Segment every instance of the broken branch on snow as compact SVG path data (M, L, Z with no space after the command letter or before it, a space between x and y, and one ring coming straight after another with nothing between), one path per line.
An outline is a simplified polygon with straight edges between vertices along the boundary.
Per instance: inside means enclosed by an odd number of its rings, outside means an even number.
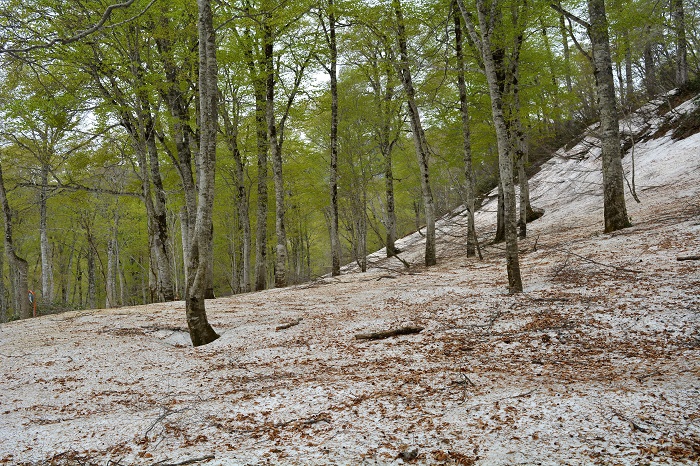
M402 327L388 330L370 333L356 334L354 339L363 340L374 340L385 339L390 337L402 335L415 334L421 332L425 327L413 326L406 326Z
M302 320L302 318L300 318L288 323L282 324L276 327L275 330L276 331L287 329L294 326L298 325Z

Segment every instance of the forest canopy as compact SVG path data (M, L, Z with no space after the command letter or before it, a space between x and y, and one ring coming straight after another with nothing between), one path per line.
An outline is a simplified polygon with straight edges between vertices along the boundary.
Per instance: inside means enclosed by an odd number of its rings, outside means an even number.
M700 68L700 7L696 0L555 2L534 0L231 1L135 0L3 0L0 4L0 158L5 236L0 262L0 321L29 316L24 288L32 289L39 314L75 309L107 307L183 299L196 271L207 297L285 286L340 271L340 265L351 263L366 271L368 253L381 249L401 257L393 241L417 229L427 236L426 266L437 260L429 246L435 219L461 206L473 213L481 198L501 183L506 204L527 178L555 149L576 139L584 128L601 119L599 66L594 55L601 51L594 7L603 7L617 115L626 113L678 86L692 86ZM473 255L476 237L459 238ZM500 182L506 161L513 165L507 182ZM212 202L211 227L205 222L207 202ZM516 221L530 214L524 211L511 218L513 235ZM501 116L495 112L494 92L500 99ZM211 28L201 21L211 7ZM524 220L517 234L526 235Z

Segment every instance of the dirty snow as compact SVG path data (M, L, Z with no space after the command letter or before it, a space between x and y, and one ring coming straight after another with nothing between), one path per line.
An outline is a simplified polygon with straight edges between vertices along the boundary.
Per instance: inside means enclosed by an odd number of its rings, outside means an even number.
M423 254L420 236L405 237L399 245L412 269L373 254L369 273L351 273L281 290L271 290L207 302L209 319L222 338L200 349L189 346L182 302L47 316L0 326L0 464L166 465L187 462L210 465L277 464L599 464L696 464L700 456L700 268L698 261L676 261L677 255L700 254L700 134L673 142L670 134L654 139L638 134L634 155L636 187L641 205L628 196L627 203L634 227L603 235L600 163L594 127L589 135L569 151L560 151L531 181L533 206L545 208L545 216L529 225L528 238L520 243L525 293L508 296L501 246L487 244L487 236L495 227L493 195L476 216L485 256L483 262L464 256L464 218L458 215L440 220L439 264L428 269L419 265ZM375 341L356 340L353 335L410 325L424 326L423 332ZM664 122L650 107L626 127L650 134ZM631 152L623 158L627 176L631 178ZM299 324L278 331L276 327L302 318ZM691 110L694 102L675 108L676 113Z

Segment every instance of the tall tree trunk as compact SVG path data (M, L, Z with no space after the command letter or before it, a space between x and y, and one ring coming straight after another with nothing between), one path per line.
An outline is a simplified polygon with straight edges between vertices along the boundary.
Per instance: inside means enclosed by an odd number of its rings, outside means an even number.
M150 176L153 183L154 198L153 202L154 244L156 255L156 263L157 293L158 301L172 301L174 297L174 290L172 268L172 252L170 248L166 204L166 196L160 172L153 121L149 121L147 128L147 144L149 156L149 163L151 171Z
M465 8L462 0L458 0L459 6L470 34L474 42L479 45L486 75L491 101L492 116L496 130L497 141L499 156L499 171L504 197L504 207L507 273L510 293L517 293L523 290L519 264L516 222L516 210L515 193L513 179L513 163L510 149L511 145L503 110L502 86L500 86L492 42L493 29L492 25L495 20L490 14L495 14L497 6L486 5L483 0L477 0L477 11L479 23L480 33L477 33L476 28Z
M275 90L274 45L274 39L270 26L265 24L265 60L267 81L266 90L266 113L268 140L272 159L274 186L275 184L275 229L276 233L275 264L274 270L275 274L275 287L280 288L287 286L287 258L288 254L285 225L284 223L285 203L281 146L278 142L277 129L274 106Z
M8 317L7 313L8 309L6 295L6 288L4 276L4 256L5 250L0 255L0 323L4 323L8 321Z
M251 229L248 198L245 183L245 168L242 156L238 146L238 109L234 108L233 113L235 118L231 119L226 111L222 112L229 149L233 156L236 167L235 170L236 200L240 226L242 231L242 273L238 285L241 292L246 292L250 291L251 281L250 277L251 259Z
M31 318L33 314L33 310L28 298L29 294L28 281L28 265L26 260L18 256L13 243L12 213L7 199L2 168L0 165L0 203L3 209L5 228L5 249L10 264L12 281L15 312L21 319Z
M573 88L572 83L571 73L570 56L567 27L566 26L565 19L564 15L559 15L559 21L560 33L562 37L563 52L564 60L564 68L566 85L568 93L571 93ZM561 5L560 0L556 1L560 7Z
M495 244L501 243L505 241L505 206L503 186L499 177L497 189L497 208L496 231L493 243Z
M336 31L336 22L334 8L334 0L328 0L329 16L329 45L331 62L329 70L330 80L331 102L330 143L330 173L329 177L330 191L330 234L331 256L331 276L340 276L341 248L339 233L338 192L338 100L337 77L337 54Z
M267 286L267 223L268 201L268 181L267 177L268 167L267 156L268 150L266 125L265 118L264 95L256 93L256 128L257 150L257 165L258 169L257 186L256 241L255 286L256 291L264 290Z
M88 278L87 301L87 309L96 309L97 305L96 298L96 274L95 251L95 246L91 237L88 237L87 268Z
M646 25L645 28L645 33L646 37L644 49L644 81L646 93L649 99L653 98L656 94L657 90L656 79L656 70L653 50L652 29L650 25Z
M457 80L460 103L460 112L462 120L463 156L465 179L465 204L468 214L467 257L474 257L476 254L476 237L474 217L475 201L474 172L473 173L469 113L462 44L462 37L461 16L455 8L454 19L455 41L455 46L457 65Z
M397 22L397 27L400 55L399 72L406 96L410 123L421 176L421 186L426 223L425 265L430 266L436 264L435 221L435 209L430 182L429 161L429 151L418 108L415 99L415 92L409 67L406 33L400 0L392 0Z
M205 297L207 290L207 270L212 255L213 209L216 151L217 113L217 103L218 99L217 78L216 44L210 0L198 0L199 65L200 144L198 154L198 201L195 228L195 235L192 241L192 252L189 264L189 278L186 291L186 316L191 339L193 346L206 345L219 337L208 322L205 307Z
M671 14L673 26L676 37L676 86L684 86L688 81L687 39L686 35L685 16L684 11L683 0L671 0Z
M117 282L116 249L116 239L113 237L107 240L107 269L105 285L106 289L106 299L105 308L113 308L118 306L117 297Z
M627 107L631 110L632 103L634 90L633 75L633 66L632 59L631 44L629 38L629 31L625 30L624 33L623 38L625 45L625 66L626 88L626 103Z
M48 177L50 168L47 163L42 163L41 172L41 181L39 205L40 209L40 249L42 269L42 302L46 303L50 303L54 301L54 291L53 268L51 249L48 237L47 214L48 186Z
M625 203L619 132L619 123L616 105L615 90L609 46L608 25L605 8L604 0L588 0L588 7L590 18L590 35L593 46L593 61L600 118L600 135L602 146L602 165L603 179L605 232L615 231L630 226Z

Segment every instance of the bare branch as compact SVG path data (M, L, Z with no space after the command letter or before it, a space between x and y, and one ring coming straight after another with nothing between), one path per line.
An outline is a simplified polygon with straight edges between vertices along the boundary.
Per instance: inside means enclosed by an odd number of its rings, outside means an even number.
M57 44L66 45L80 40L102 29L111 16L114 10L118 9L127 8L133 4L136 0L128 0L124 2L111 5L107 7L99 21L92 26L67 38L55 38L44 43L18 48L0 48L0 54L4 53L13 54L20 54L29 52L34 50L50 48ZM116 24L111 27L131 21L139 17L143 14L154 4L156 0L152 0L142 12L129 19Z

